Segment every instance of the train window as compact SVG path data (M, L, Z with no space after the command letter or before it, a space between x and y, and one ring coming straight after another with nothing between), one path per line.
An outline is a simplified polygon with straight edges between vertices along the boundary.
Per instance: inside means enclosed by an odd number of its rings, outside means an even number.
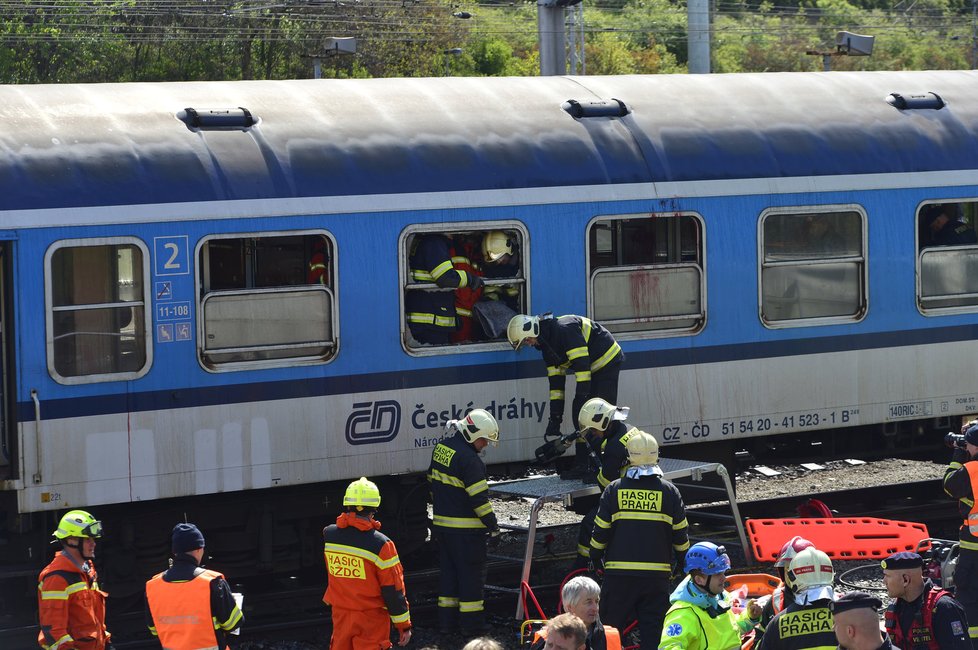
M148 254L142 242L127 238L63 241L52 247L46 254L47 351L49 372L58 383L73 384L135 379L146 373L152 361L151 341L146 316L146 306L149 302L148 287L145 280L148 276Z
M402 328L405 349L412 354L449 352L464 346L468 349L498 349L506 339L506 326L513 315L526 312L528 308L528 279L526 236L523 226L515 221L482 226L428 226L409 229L401 236L402 293L404 318Z
M760 278L761 316L765 325L778 327L847 322L861 319L866 309L865 218L861 211L850 209L827 210L821 211L801 209L769 211L761 216L759 241L761 265Z
M335 282L335 247L331 238L324 233L257 234L209 237L198 246L198 279L200 302L199 337L201 362L209 370L226 370L325 362L334 356L337 348Z
M589 314L621 338L635 335L687 333L700 330L705 322L705 281L703 251L703 229L700 217L690 214L669 213L600 217L591 222L588 230Z
M956 311L973 311L978 304L978 236L975 231L978 220L978 201L960 201L956 202L932 203L922 205L917 212L918 260L918 304L922 312L946 313Z

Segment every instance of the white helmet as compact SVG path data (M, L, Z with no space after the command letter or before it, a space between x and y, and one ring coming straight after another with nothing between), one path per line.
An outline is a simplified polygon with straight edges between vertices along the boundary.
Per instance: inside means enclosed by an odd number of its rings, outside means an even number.
M785 568L790 562L799 552L808 548L814 548L814 544L808 540L800 536L794 536L784 544L774 564L775 568Z
M626 449L628 453L629 464L632 466L655 465L658 463L659 455L659 446L657 440L651 435L635 428L630 434L626 442Z
M800 550L789 563L786 575L786 583L796 595L796 602L803 605L821 599L834 599L833 587L835 575L833 565L827 554L813 547Z
M487 232L483 238L482 245L482 251L484 259L489 262L495 262L505 255L513 255L513 241L505 232L497 230Z
M578 418L580 430L595 429L599 431L605 431L612 420L626 420L630 408L615 406L600 398L592 398L585 402L581 408Z
M469 443L473 443L480 438L485 439L495 446L498 444L499 436L499 427L494 417L489 413L482 409L474 409L461 419L454 422L455 426Z
M538 337L540 332L540 317L518 314L509 321L507 328L507 337L512 346L515 350L519 350L526 338L531 337Z

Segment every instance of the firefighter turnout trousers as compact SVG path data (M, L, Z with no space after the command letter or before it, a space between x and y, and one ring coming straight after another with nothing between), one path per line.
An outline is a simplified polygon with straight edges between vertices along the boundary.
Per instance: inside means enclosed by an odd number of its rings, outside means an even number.
M485 625L483 592L486 575L486 538L484 532L457 532L438 529L440 570L438 609L438 625L441 630L450 630L459 627L463 633L482 633Z
M617 573L606 573L602 582L599 606L599 618L606 624L623 631L632 620L637 620L643 647L653 648L660 637L664 618L670 606L669 597L671 590L668 574L659 575L653 574L644 575Z

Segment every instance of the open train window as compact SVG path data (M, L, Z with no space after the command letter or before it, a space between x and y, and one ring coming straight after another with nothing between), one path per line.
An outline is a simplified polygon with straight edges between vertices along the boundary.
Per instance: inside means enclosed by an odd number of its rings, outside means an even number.
M699 217L692 214L667 213L598 217L588 226L589 315L622 339L635 335L688 333L701 330L706 319L703 225Z
M213 371L326 362L335 355L337 348L337 322L335 284L336 255L334 242L328 234L320 232L305 232L213 236L206 239L198 246L199 327L200 355L204 367Z
M865 217L861 210L850 207L817 207L769 210L760 216L759 239L761 270L759 277L760 313L763 323L770 327L786 327L858 321L865 315L867 306L865 247Z
M412 354L456 352L463 345L466 350L497 349L506 341L506 326L513 315L528 312L528 262L527 237L523 225L516 222L498 222L490 224L460 224L413 227L402 232L399 246L402 283L402 339L406 350Z
M978 235L975 228L978 223L978 202L974 200L923 204L917 211L918 263L918 283L917 294L918 306L922 313L940 313L973 312L978 304Z
M130 238L103 238L95 240L73 240L57 242L45 255L47 358L49 373L61 384L75 384L136 379L146 373L152 362L151 336L146 316L146 306L149 302L148 271L148 254L143 242Z

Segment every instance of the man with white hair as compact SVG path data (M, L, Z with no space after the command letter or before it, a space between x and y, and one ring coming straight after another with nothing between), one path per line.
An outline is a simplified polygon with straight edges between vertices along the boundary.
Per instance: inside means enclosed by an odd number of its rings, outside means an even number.
M681 566L689 544L684 504L678 489L664 478L658 463L658 444L653 436L640 431L629 439L626 445L630 465L624 476L611 482L601 496L590 543L590 557L595 570L604 570L600 607L601 619L622 630L629 621L637 618L641 637L647 644L659 638L664 617L669 606L670 580L673 559Z
M614 627L603 625L599 618L600 587L594 580L586 576L577 576L566 583L562 590L561 596L564 608L567 612L575 615L583 621L587 629L586 650L621 650L621 640L619 631Z

